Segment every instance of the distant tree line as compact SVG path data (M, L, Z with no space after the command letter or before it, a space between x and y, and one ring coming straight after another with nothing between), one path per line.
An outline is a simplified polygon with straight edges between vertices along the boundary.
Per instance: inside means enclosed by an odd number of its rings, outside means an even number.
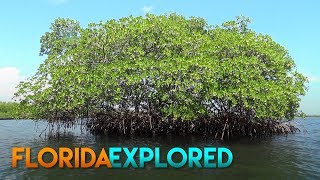
M23 118L22 114L19 114L19 107L18 109L19 105L20 104L13 102L0 102L0 119L10 119Z

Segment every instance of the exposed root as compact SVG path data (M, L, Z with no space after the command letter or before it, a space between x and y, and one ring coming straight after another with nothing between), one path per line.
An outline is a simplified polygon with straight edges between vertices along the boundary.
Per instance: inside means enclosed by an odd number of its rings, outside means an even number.
M189 134L194 135L201 135L209 137L211 136L216 139L220 137L219 139L224 140L227 134L228 139L243 137L264 137L276 134L287 134L296 132L299 129L289 122L282 123L279 121L268 120L258 121L253 121L242 118L238 119L234 117L222 118L204 118L191 121L186 121L167 119L162 119L158 117L153 117L148 115L142 116L136 116L133 114L122 117L115 115L115 116L102 114L87 121L87 127L89 131L95 134L114 135L122 135L126 136L139 135L149 136L174 134L179 135L185 135Z

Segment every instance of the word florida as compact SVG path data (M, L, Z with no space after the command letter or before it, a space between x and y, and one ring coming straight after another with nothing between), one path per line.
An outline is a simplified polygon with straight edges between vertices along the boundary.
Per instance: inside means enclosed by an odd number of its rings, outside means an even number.
M144 168L146 164L153 164L155 168L166 168L170 167L177 168L185 167L194 168L225 168L230 166L233 160L233 154L228 148L220 147L219 148L213 147L203 147L205 148L190 147L185 150L179 147L174 147L167 152L165 156L161 155L159 147L150 148L146 147L135 147L131 148L121 147L109 147L107 152L103 147L98 155L94 150L87 147L75 148L71 149L65 147L61 147L56 150L52 148L48 147L43 148L38 152L37 156L32 157L31 149L28 147L12 147L12 168L18 168L18 161L25 161L25 166L28 168L37 168L40 166L47 168L51 168L55 166L59 166L59 168L88 168L92 167L97 168L104 166L111 168L127 168L131 167L136 168Z

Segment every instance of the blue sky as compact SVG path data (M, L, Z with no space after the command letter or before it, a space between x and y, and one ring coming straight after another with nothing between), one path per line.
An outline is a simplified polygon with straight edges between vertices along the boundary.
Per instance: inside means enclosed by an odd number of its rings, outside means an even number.
M302 98L301 109L308 114L320 114L319 101L320 103L320 58L319 54L320 48L320 0L270 0L266 1L246 0L222 0L218 1L210 0L205 1L187 0L178 0L174 1L164 0L120 0L116 1L80 0L9 0L11 1L0 1L0 101L8 101L14 90L14 87L17 82L35 73L40 63L44 61L43 57L38 56L40 44L40 37L48 30L51 23L58 17L66 17L78 20L84 26L91 22L95 22L132 15L136 16L143 15L147 12L158 14L174 12L187 16L199 16L204 18L211 24L220 24L224 21L233 19L240 14L249 17L252 21L251 28L258 32L271 35L275 41L286 47L291 55L295 60L299 71L309 77L309 90L306 96Z

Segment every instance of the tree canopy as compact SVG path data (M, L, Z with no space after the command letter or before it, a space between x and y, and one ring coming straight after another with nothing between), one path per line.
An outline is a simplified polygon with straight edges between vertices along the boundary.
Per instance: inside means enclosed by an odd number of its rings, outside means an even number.
M293 59L285 48L276 42L269 36L254 32L248 26L250 19L238 16L236 20L226 22L221 25L209 25L204 19L197 17L186 18L177 14L161 15L148 14L144 17L135 17L131 16L115 20L90 24L86 27L81 27L78 21L59 18L51 25L50 32L45 33L41 38L41 44L40 55L46 56L46 60L40 66L36 74L18 86L18 90L15 96L25 110L35 118L46 119L52 122L63 120L68 123L72 123L81 118L87 118L92 129L106 130L118 118L117 125L111 126L125 134L134 131L135 125L139 120L132 121L132 117L148 123L149 130L154 131L155 127L166 121L169 127L171 122L206 121L221 123L223 128L231 128L232 124L249 122L254 123L272 121L291 120L298 111L300 97L305 94L305 88L306 79L301 73L297 72Z
M15 118L20 119L26 117L22 114L19 114L18 108L19 104L18 103L10 102L1 102L0 100L0 120L3 119L11 119Z

